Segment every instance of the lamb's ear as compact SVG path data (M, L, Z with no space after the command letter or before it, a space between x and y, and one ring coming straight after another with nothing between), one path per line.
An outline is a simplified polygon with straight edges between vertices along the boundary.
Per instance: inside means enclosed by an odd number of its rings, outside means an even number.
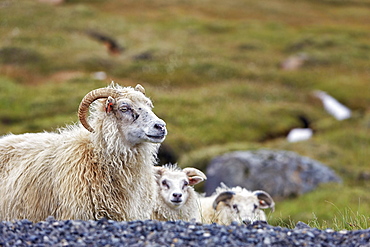
M182 170L187 176L189 180L189 184L192 185L198 184L199 183L207 179L206 175L204 173L197 169L192 167L187 167Z
M113 108L115 104L115 99L113 97L109 96L108 97L106 101L105 108L106 113L109 113L113 111Z
M197 184L205 180L203 179L205 178L198 176L195 176L187 178L189 179L189 185L192 186Z
M271 208L273 212L274 211L275 203L271 196L266 192L261 190L256 190L258 191L254 191L253 194L256 195L259 201L259 205L261 209Z
M144 94L145 96L145 90L143 86L139 84L138 83L135 87L135 90L140 92Z
M232 199L235 194L234 192L230 191L227 191L223 192L218 195L213 203L213 209L215 209L216 211L217 206L221 201L227 204L229 204L230 200Z
M154 166L153 169L155 178L158 179L162 176L165 170L165 168L160 166Z
M161 166L153 166L153 170L155 175L162 176L164 172L165 168Z

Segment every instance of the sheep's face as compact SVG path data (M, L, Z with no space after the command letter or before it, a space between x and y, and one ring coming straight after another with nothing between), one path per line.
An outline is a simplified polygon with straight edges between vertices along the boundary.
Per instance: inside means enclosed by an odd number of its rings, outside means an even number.
M153 107L151 101L143 94L139 92L132 92L129 98L127 95L125 98L114 99L110 97L107 100L106 104L107 114L114 114L117 121L118 127L125 138L131 145L135 145L144 142L160 143L163 142L167 134L166 123L152 112ZM113 110L108 110L110 106Z
M216 211L222 213L227 217L221 217L225 220L229 221L224 223L230 224L233 221L239 222L248 223L258 220L262 220L258 217L260 216L259 202L256 196L252 195L248 196L244 196L239 194L235 194L230 199L220 202L217 206Z
M220 214L222 220L227 222L221 222L225 224L229 224L233 221L248 223L258 220L266 221L266 217L264 213L261 209L271 208L273 211L275 205L274 201L268 193L264 191L260 190L255 191L251 192L245 189L239 187L235 187L234 190L229 191L225 191L219 194L216 198L213 204L213 207L218 214Z
M189 185L189 180L185 173L181 172L172 172L168 173L165 173L159 178L157 180L160 195L168 206L174 209L180 209L186 202L189 196L188 190L192 188Z
M259 220L259 202L256 196L244 196L236 194L234 197L230 202L229 206L231 210L231 218L235 221L246 223L249 223L254 221Z

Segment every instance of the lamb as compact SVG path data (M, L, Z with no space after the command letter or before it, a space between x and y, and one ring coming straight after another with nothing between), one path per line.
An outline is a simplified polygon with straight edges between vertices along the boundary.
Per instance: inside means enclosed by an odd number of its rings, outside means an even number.
M181 170L176 164L174 165L169 164L162 167L155 167L155 176L158 188L158 192L157 201L153 212L152 219L164 221L171 221L180 220L189 221L194 219L200 222L200 208L197 194L192 186L206 180L205 174L198 169L189 167Z
M233 221L240 222L247 224L258 220L262 221L266 221L266 215L261 209L271 208L273 211L275 204L271 197L267 192L259 190L252 192L238 186L237 187L229 188L223 184L217 188L215 193L209 197L200 197L202 212L202 223L215 223L227 225L232 223Z
M135 88L129 87L122 87L113 83L107 87L94 90L88 93L82 100L79 107L78 114L81 124L72 124L55 132L29 133L18 135L9 134L0 139L0 220L27 219L36 222L51 216L59 220L69 219L94 220L105 218L120 221L150 219L156 198L153 170L159 145L163 142L167 134L166 124L152 112L153 105L150 99L146 97L144 88L138 84ZM89 108L91 104L91 109L89 118Z

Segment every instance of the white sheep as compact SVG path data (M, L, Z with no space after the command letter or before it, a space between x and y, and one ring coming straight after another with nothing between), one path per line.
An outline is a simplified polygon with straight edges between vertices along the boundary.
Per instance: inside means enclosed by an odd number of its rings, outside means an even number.
M112 83L109 87L94 90L88 93L81 102L78 113L80 121L83 126L76 124L68 126L54 133L28 133L20 135L11 134L0 138L0 220L7 220L27 218L32 221L38 221L43 220L49 216L53 216L57 219L79 219L84 220L104 218L116 220L126 220L149 219L157 196L153 192L156 188L153 172L157 152L160 144L165 138L167 134L165 122L157 117L152 111L152 102L145 94L144 88L139 84L135 88L118 86ZM90 104L92 109L88 118Z
M217 188L215 193L209 197L200 197L200 200L202 211L201 215L203 223L216 223L225 225L230 224L234 221L247 224L256 221L266 221L266 215L261 209L271 208L274 209L275 202L267 192L259 190L252 192L244 188L238 187L229 188L222 184L221 186Z
M162 167L155 167L155 176L158 188L157 202L153 212L152 219L156 220L169 221L181 220L188 221L195 219L195 220L200 221L200 208L197 194L192 186L206 180L205 174L198 169L189 167L181 170L176 164L174 165L169 164Z

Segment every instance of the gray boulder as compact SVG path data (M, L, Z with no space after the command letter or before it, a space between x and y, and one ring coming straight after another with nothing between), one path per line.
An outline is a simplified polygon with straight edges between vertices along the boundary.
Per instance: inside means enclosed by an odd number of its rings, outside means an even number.
M321 183L336 182L340 183L341 179L331 169L319 162L309 158L301 156L291 151L261 150L255 151L240 151L228 153L213 159L207 167L206 173L207 179L205 186L206 195L211 195L220 184L221 182L230 187L241 186L250 190L263 190L267 192L275 199L294 197L313 190Z

